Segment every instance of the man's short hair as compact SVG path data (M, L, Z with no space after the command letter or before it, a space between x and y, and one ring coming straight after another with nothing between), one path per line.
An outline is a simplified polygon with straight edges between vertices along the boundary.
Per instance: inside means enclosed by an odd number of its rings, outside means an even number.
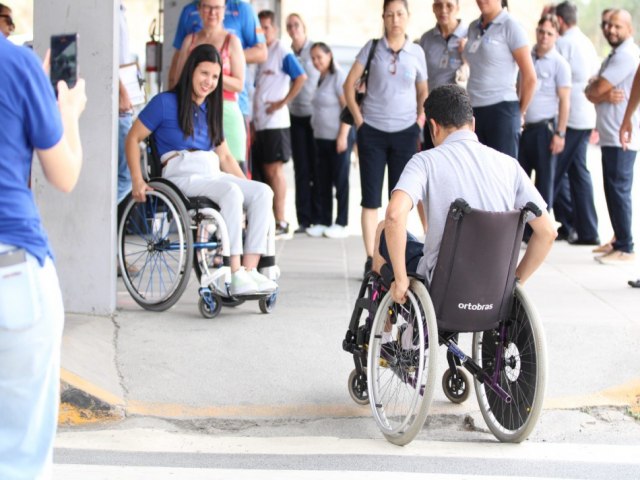
M460 128L473 122L473 111L469 97L465 89L457 85L451 84L436 87L429 95L424 103L425 114L427 122L432 119L441 126L447 128L455 127Z
M275 12L274 12L270 10L263 10L258 13L258 16L259 20L264 20L269 19L271 23L271 25L275 26Z
M572 26L576 25L578 20L577 7L573 2L567 0L562 2L555 7L555 15L561 18L567 25Z

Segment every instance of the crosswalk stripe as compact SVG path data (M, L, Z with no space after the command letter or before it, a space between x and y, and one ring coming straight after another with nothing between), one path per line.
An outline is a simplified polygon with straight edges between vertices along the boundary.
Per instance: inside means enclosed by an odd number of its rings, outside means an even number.
M635 465L640 465L637 445L573 444L561 443L542 443L526 442L518 444L426 441L417 440L404 447L397 447L381 439L346 439L331 437L229 437L196 435L185 433L170 433L138 428L124 431L108 430L89 432L60 432L56 440L55 448L128 452L148 452L219 454L305 455L360 455L461 458L534 460Z
M333 480L388 480L391 472L353 471L314 471L292 470L253 470L186 468L146 467L126 467L91 465L54 465L53 477L68 480L141 480L180 480L184 479L193 480L323 480L329 478ZM393 480L495 480L495 476L459 474L452 475L439 473L415 473L393 472ZM522 480L552 480L553 477L542 477L500 476L501 480L517 479Z

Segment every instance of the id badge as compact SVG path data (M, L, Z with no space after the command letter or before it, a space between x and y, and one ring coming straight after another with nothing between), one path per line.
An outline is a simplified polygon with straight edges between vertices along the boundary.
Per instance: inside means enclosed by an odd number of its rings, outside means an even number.
M482 39L478 38L470 45L469 50L470 53L476 53L480 45Z
M440 69L444 69L448 67L449 60L449 56L448 53L446 53L442 55L439 62L439 67Z

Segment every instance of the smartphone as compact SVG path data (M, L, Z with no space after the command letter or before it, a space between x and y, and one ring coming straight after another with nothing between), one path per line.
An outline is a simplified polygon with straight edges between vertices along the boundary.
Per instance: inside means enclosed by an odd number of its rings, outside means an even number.
M78 47L78 33L71 34L53 35L51 39L50 70L50 79L57 96L57 83L61 80L65 81L69 88L74 87L77 81L78 75L78 63L77 59Z

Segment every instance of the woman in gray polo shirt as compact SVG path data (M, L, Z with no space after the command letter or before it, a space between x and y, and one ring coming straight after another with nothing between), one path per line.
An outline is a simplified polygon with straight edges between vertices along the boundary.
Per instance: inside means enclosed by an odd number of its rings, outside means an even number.
M377 44L370 64L366 98L359 106L355 99L355 85L362 75L373 42L369 41L358 54L344 84L345 99L354 119L357 130L357 141L360 163L360 175L362 195L362 213L361 218L363 237L367 258L365 273L369 270L373 252L375 232L378 221L378 210L381 206L381 199L385 170L388 165L388 190L390 194L410 158L416 153L419 134L424 124L424 101L428 95L427 72L424 52L421 47L408 39L406 33L409 16L407 0L383 0L384 35Z
M481 142L517 159L519 135L523 117L533 96L536 86L536 77L526 33L523 27L513 19L503 6L506 2L502 0L475 0L481 12L480 18L469 25L468 38L463 54L470 67L470 74L467 88L472 104L476 121L476 134ZM516 92L516 78L519 68L520 74L520 83Z
M422 35L419 44L424 49L429 79L429 92L441 85L456 83L456 74L463 64L461 52L467 35L467 27L458 19L459 9L459 0L433 0L432 8L437 21L436 26ZM424 148L434 148L429 132L425 129L424 136Z
M310 52L312 43L306 36L306 26L299 14L293 13L286 18L286 29L292 40L291 47L296 57L302 66L308 78L298 95L289 103L292 156L294 165L296 214L299 227L296 233L302 233L313 224L320 224L320 207L317 189L317 171L315 163L316 156L313 130L310 123L312 112L311 100L317 85L319 74L312 64Z

